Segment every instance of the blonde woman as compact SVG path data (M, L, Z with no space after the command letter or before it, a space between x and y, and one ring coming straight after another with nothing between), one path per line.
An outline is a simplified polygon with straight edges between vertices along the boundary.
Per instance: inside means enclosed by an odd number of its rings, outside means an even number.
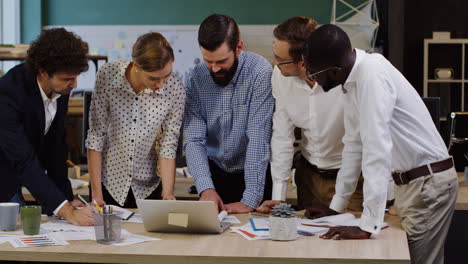
M139 37L133 47L131 60L120 60L107 63L99 70L90 108L89 127L87 142L89 171L91 178L92 197L99 205L114 204L129 208L136 208L136 199L175 199L173 194L175 178L175 157L184 109L185 93L182 82L172 73L174 58L172 47L160 33L146 33ZM160 150L158 155L155 149L158 128L162 130L159 143ZM158 159L160 166L160 178L157 172Z

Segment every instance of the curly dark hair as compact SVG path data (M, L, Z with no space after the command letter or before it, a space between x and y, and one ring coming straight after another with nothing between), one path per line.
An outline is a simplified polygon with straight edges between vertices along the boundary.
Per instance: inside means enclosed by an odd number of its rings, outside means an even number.
M88 70L88 61L87 57L88 49L88 44L79 37L73 33L68 31L63 28L55 28L51 29L43 30L36 40L32 42L30 47L27 52L26 64L37 74L41 68L51 76L55 73L60 72L78 74Z

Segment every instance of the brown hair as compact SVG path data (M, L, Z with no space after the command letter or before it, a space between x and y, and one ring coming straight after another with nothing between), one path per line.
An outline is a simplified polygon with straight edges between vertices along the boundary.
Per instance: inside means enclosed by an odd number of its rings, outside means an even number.
M140 36L137 40L133 47L132 52L132 57L136 64L145 71L150 72L163 69L166 64L171 61L174 61L174 57L173 50L168 42L162 34L155 32L151 32Z
M295 61L302 61L301 53L303 44L308 36L315 31L318 25L316 21L310 18L305 17L301 16L297 16L288 19L276 27L273 32L274 36L276 39L289 42L290 45L289 54L293 59Z
M62 28L54 28L52 29L43 30L36 40L32 42L30 47L27 52L26 63L30 69L36 73L41 69L51 76L57 72L62 72L75 74L83 72L88 70L88 61L87 57L88 49L88 44L80 39L77 35Z
M204 19L199 28L198 37L198 41L200 46L205 49L212 52L218 49L222 44L226 42L230 50L236 52L236 48L239 42L240 38L240 33L239 28L235 20L231 17L225 15L217 14L213 14Z

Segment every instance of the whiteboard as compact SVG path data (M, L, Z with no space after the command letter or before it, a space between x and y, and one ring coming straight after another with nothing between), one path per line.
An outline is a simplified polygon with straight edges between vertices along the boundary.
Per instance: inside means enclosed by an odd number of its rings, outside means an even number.
M88 43L91 55L97 55L108 56L108 61L112 61L120 59L131 59L131 53L132 47L136 40L139 36L149 32L159 32L166 38L172 47L174 52L175 60L173 67L173 71L183 82L190 71L199 63L203 62L197 39L199 25L100 25L72 26L68 25L64 26L57 25L46 27L48 28L63 27L79 36ZM241 37L244 41L244 50L256 52L270 60L272 57L271 47L273 39L273 30L276 25L240 25ZM94 64L90 62L88 71L80 75L78 79L78 88L73 91L88 90L93 90L96 76L96 69ZM99 67L105 63L100 62Z

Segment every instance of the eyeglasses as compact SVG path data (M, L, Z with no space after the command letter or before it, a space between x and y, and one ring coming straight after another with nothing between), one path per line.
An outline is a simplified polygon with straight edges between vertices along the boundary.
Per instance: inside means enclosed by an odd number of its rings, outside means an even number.
M288 64L297 63L297 61L291 60L289 61L279 62L275 64L278 68L279 66Z
M316 81L317 77L318 74L319 76L319 74L327 71L333 69L341 70L341 68L337 67L330 67L325 69L314 73L310 73L308 69L307 72L307 78L311 81Z

